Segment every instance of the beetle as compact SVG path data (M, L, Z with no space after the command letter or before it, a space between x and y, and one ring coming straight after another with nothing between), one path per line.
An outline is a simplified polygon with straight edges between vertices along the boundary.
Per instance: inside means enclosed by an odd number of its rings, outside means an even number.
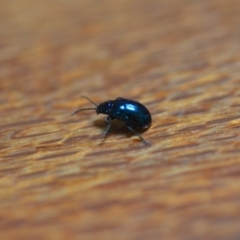
M85 96L81 96L96 106L95 108L84 108L76 110L72 115L74 115L80 111L89 110L96 110L96 114L103 114L108 115L105 120L107 126L103 134L105 137L111 129L111 121L115 119L122 121L126 124L127 128L141 139L147 146L151 144L145 140L137 131L149 128L152 122L151 114L147 108L142 104L136 101L119 97L114 100L108 100L102 103L97 104L89 98Z

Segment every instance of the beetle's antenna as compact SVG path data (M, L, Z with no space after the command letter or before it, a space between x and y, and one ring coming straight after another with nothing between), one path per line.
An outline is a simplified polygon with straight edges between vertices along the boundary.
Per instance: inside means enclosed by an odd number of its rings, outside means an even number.
M86 96L81 96L86 99L96 106L97 108L98 106L98 104L97 104L91 100L91 99Z
M82 108L84 109L79 109L70 115L74 115L79 112L85 110L96 110L98 108Z
M79 112L85 110L95 110L98 108L81 108L83 109L79 109L70 115L74 115ZM89 98L86 96L81 96L81 97L86 99L97 107L99 106Z

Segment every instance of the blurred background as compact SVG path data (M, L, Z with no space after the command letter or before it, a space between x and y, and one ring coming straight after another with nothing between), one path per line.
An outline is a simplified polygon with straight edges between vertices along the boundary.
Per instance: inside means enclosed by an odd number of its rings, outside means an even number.
M165 239L239 239L240 233L239 227L240 221L239 162L240 92L239 88L240 48L240 0L184 0L180 1L174 0L49 0L35 1L25 0L13 1L1 0L0 5L0 180L0 226L2 239ZM116 123L111 133L105 140L101 135L105 127L104 116L97 116L95 112L86 111L76 116L70 116L77 108L92 107L81 95L85 95L98 103L118 97L129 98L143 103L152 113L153 123L151 128L143 133L143 137L152 143L151 147L146 147L121 124Z

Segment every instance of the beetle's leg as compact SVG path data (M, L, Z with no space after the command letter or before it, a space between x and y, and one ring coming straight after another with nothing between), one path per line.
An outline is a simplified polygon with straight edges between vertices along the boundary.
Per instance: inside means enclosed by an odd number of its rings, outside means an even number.
M112 120L114 119L110 116L108 116L105 120L105 122L107 126L104 132L103 131L103 136L106 136L109 132L111 129L111 120Z
M127 127L127 128L140 138L145 144L149 146L150 145L152 145L147 141L138 133L132 128L128 126Z

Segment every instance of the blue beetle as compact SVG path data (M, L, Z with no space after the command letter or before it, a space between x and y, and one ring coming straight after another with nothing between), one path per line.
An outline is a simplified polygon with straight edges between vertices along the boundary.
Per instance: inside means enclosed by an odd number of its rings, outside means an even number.
M131 100L119 97L114 100L109 100L102 103L98 105L89 98L85 96L82 96L85 98L96 106L96 108L85 108L79 109L72 114L73 115L81 111L86 110L96 110L96 114L105 114L109 116L104 120L107 126L104 132L104 137L108 134L111 129L111 121L115 119L122 121L126 124L127 128L140 138L146 145L150 145L139 133L134 130L140 130L144 129L149 128L152 122L151 114L145 106L138 102Z

